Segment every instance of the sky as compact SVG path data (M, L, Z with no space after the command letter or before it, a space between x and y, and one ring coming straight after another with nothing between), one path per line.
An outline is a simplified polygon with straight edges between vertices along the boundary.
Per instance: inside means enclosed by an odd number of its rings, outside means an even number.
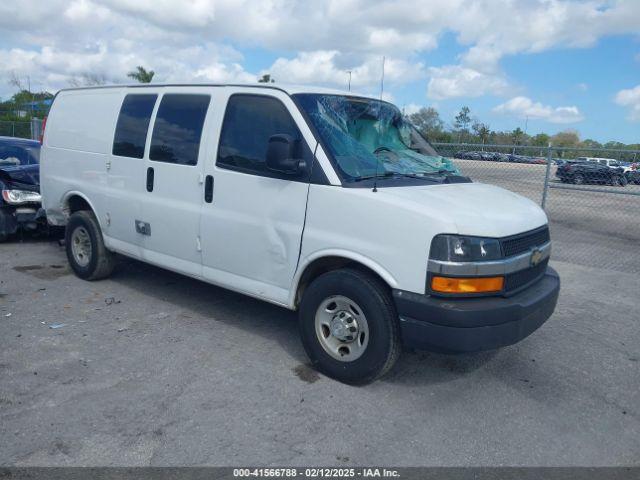
M350 74L352 91L379 95L382 61L385 56L384 97L410 113L424 106L434 106L448 125L463 105L469 106L473 116L496 130L525 129L530 134L576 129L582 138L640 144L640 0L414 0L410 1L374 0L69 0L16 0L0 2L0 98L8 99L16 90L8 81L13 75L35 90L57 91L94 74L111 83L128 83L127 73L140 64L156 72L154 82L255 82L263 73L270 73L277 83L313 84L346 90Z

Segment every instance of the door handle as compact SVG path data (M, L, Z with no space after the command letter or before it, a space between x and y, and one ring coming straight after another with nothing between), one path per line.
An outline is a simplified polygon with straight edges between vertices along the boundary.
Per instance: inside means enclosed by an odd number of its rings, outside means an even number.
M205 179L204 198L204 199L206 203L212 203L213 195L214 179L212 175L207 175Z
M148 192L152 192L154 187L154 171L153 167L148 167L147 169L146 184L146 188Z

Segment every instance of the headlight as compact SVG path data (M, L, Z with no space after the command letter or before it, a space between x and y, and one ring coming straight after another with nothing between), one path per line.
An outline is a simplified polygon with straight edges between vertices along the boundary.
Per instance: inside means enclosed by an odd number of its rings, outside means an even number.
M431 243L430 258L436 260L458 262L472 262L498 260L502 258L501 246L499 240L488 238L453 235L436 235Z
M27 203L41 203L41 196L39 193L30 191L22 190L2 190L2 197L6 203L13 205L17 205Z

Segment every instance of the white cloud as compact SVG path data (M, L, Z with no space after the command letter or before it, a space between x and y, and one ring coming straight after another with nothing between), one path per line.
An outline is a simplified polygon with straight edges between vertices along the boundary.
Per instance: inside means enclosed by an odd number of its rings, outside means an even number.
M269 72L276 81L286 83L319 84L335 86L347 89L349 76L348 71L351 71L351 84L353 88L369 87L380 83L382 70L382 63L380 57L373 55L366 56L360 64L353 66L345 60L339 51L326 51L302 52L292 59L278 58L269 69L265 70L263 73ZM418 61L414 63L400 59L386 59L385 64L385 83L394 84L400 84L410 82L425 77L424 65Z
M569 106L553 107L537 102L533 102L530 98L522 96L517 96L494 108L493 111L497 113L515 116L519 118L528 118L534 120L544 120L553 123L563 124L574 123L582 121L585 118L576 106Z
M495 95L505 95L511 88L508 81L499 73L484 73L474 69L456 65L449 65L442 67L433 67L429 69L430 78L427 89L427 96L432 99L441 100L449 98L462 97L476 97L488 94Z
M408 116L413 114L416 113L421 110L424 106L413 103L409 103L411 104L404 105L402 108L403 113Z
M584 92L588 91L589 87L588 84L584 83L578 83L576 86L576 87L580 92Z
M371 90L379 77L379 58L387 56L387 79L398 84L423 78L427 69L431 76L428 91L433 98L491 94L509 95L513 89L498 65L503 57L524 52L537 52L558 47L588 47L606 34L637 34L640 20L640 0L536 0L501 2L493 0L424 0L419 3L393 0L123 0L14 0L0 2L0 56L3 71L15 70L20 75L30 75L36 84L53 89L65 86L65 79L85 69L123 81L127 71L140 63L157 71L157 79L250 79L260 72L247 72L240 51L246 47L284 53L273 65L280 77L300 82L319 82L340 86L345 70L352 69L355 84ZM416 57L437 47L439 37L451 31L465 50L456 64L429 69L415 62ZM0 96L11 93L5 81L0 81Z
M629 119L635 121L640 120L640 84L634 88L628 89L624 89L618 92L615 97L615 102L619 105L630 108Z

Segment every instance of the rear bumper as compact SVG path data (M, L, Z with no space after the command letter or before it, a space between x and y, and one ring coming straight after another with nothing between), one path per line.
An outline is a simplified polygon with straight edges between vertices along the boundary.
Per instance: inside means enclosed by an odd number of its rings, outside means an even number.
M527 289L510 297L491 297L460 299L439 298L394 289L393 294L400 320L401 332L404 344L410 347L427 350L446 352L469 352L493 349L517 343L538 329L552 315L557 302L560 286L560 280L556 271L549 267L542 279Z

